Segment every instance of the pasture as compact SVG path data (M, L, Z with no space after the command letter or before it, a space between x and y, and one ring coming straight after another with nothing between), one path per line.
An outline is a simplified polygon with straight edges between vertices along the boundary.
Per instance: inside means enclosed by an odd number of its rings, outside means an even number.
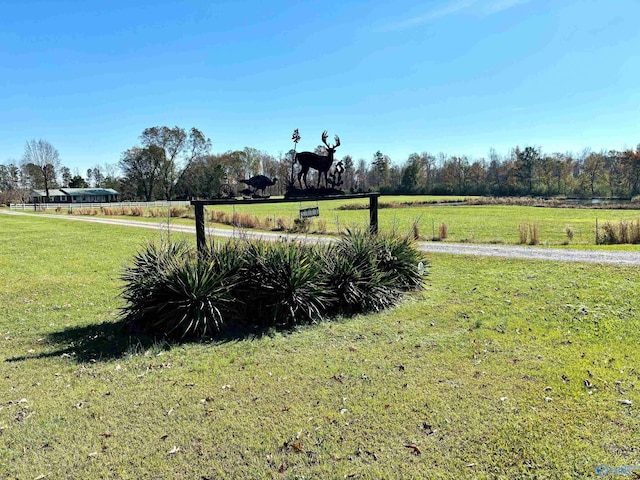
M207 342L168 345L122 332L118 321L120 272L142 243L160 234L141 229L2 215L0 225L0 476L10 478L512 478L517 477L566 478L595 477L597 465L640 465L639 433L640 415L640 298L637 294L640 270L636 267L573 264L440 255L431 255L427 289L387 312L329 322L285 332L273 331L256 338L239 337ZM505 224L504 234L483 225L493 218L479 207L426 207L449 225L451 239L469 237L472 228L475 240L517 236L518 217ZM565 223L544 209L521 209L522 220L538 218L542 232L546 222L562 229ZM382 211L388 229L395 223L400 231L416 217L405 209ZM343 223L367 211L337 211ZM588 213L570 210L574 222ZM631 212L609 212L618 218Z
M575 248L590 248L595 246L596 222L601 226L606 222L637 221L640 216L640 210L629 210L545 207L502 205L451 205L437 202L462 200L462 197L409 196L381 196L380 201L379 219L381 231L396 231L403 234L413 231L413 224L417 225L417 231L422 240L430 240L439 236L439 227L443 222L447 227L447 237L444 241L501 244L519 244L519 226L538 225L541 246L569 246ZM354 200L308 201L276 204L224 205L208 207L207 225L211 227L232 228L211 220L211 212L215 210L230 215L253 216L265 226L276 227L279 219L291 228L301 208L318 206L321 217L312 219L309 232L335 234L347 228L365 228L369 223L368 199ZM173 223L194 226L193 211L182 207L182 213L186 218L170 218ZM148 210L145 216L136 216L136 220L155 222L167 222L167 214L154 213L155 217L151 218ZM638 248L631 246L618 245L601 248L626 249ZM566 231L571 230L571 237ZM385 208L392 205L396 208Z

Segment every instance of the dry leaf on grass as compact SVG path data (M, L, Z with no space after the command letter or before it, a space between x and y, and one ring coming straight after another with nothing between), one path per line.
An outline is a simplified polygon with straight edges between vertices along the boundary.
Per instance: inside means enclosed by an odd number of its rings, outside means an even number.
M421 450L420 449L417 445L413 444L407 444L409 445L405 445L405 447L411 449L413 454L419 455L421 454Z

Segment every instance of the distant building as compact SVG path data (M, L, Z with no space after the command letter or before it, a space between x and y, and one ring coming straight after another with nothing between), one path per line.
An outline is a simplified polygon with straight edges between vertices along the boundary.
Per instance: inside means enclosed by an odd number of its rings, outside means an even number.
M48 199L45 190L32 190L30 194L30 201L33 203L103 203L118 201L119 194L115 189L97 188L62 188L60 189L50 189Z

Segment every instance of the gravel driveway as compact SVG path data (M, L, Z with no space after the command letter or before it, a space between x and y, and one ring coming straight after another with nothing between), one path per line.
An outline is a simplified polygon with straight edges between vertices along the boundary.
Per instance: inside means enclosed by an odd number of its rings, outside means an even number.
M428 252L462 255L472 255L522 259L611 264L628 265L640 265L640 251L636 252L604 250L584 250L498 245L487 245L463 243L435 242L417 242L418 248L423 251ZM318 242L329 242L335 240L331 237L295 235L278 233L254 232L246 230L211 228L206 231L216 236L227 237L240 237L259 238L273 240L284 238L312 240ZM167 229L167 225L130 220L114 219L48 214L39 214L38 217L135 227L153 229ZM195 233L195 227L171 224L171 231L178 232ZM34 215L29 213L0 209L0 213L11 215Z

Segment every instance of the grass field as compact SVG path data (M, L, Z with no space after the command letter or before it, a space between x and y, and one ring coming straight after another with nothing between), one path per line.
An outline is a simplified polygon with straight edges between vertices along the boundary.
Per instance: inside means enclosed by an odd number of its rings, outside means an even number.
M122 334L117 320L121 269L143 241L159 236L154 231L26 217L0 216L0 478L460 478L595 478L597 465L624 466L640 465L640 350L640 298L637 294L639 268L432 255L428 288L392 311L251 338L168 346Z
M429 240L439 235L439 224L446 223L448 234L446 241L457 242L519 244L519 225L537 224L540 232L540 241L543 246L570 246L584 248L595 245L596 221L601 225L605 222L636 221L640 216L640 210L618 210L575 208L561 208L494 205L488 206L453 206L444 204L434 205L409 206L401 208L381 208L379 212L380 229L384 231L395 230L403 234L412 231L412 224L417 223L421 239ZM346 228L365 227L369 224L369 210L341 210L342 206L357 204L368 207L368 199L338 200L318 202L300 202L276 204L260 204L206 207L228 213L250 214L262 219L269 217L274 222L279 218L285 218L291 226L294 219L298 217L300 208L318 206L320 210L319 219L314 219L310 231L318 231L320 219L327 233L335 233ZM432 202L443 199L454 201L461 197L402 196L382 196L379 203ZM173 223L191 225L195 224L192 219L172 218ZM136 220L161 222L167 219L135 217ZM616 246L615 249L635 249L639 247ZM574 235L570 239L567 234L568 226ZM209 222L210 226L219 227L223 225Z

